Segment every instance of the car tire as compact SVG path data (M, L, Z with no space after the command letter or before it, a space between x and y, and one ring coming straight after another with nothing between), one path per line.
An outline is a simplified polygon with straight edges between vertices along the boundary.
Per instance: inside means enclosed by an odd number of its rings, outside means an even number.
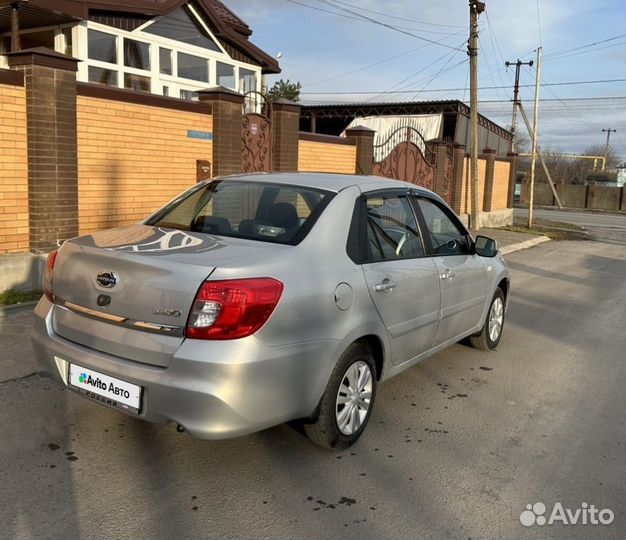
M319 412L314 422L304 424L304 430L311 441L320 446L333 450L343 450L353 445L363 433L371 416L375 400L377 383L376 365L371 350L365 344L353 343L341 356L332 373L318 408ZM351 385L357 380L356 392L351 392Z
M503 292L500 288L497 288L490 304L484 326L479 333L469 337L472 346L477 349L484 350L495 350L501 338L504 324L505 308L505 300Z

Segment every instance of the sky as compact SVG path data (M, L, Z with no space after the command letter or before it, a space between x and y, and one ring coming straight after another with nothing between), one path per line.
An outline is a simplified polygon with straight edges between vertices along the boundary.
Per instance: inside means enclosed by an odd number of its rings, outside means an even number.
M302 103L342 103L458 99L469 103L469 62L466 52L470 9L466 0L222 0L253 29L252 41L272 56L280 54L281 75L268 77L269 87L280 78L302 82ZM625 42L626 7L624 0L487 0L485 13L480 16L479 90L480 112L507 129L511 123L514 68L506 69L505 61L536 60L536 49L542 45L543 53L541 101L539 111L539 141L542 148L565 152L580 153L590 146L604 146L606 135L601 129L617 129L611 136L611 148L622 160L626 160L626 47ZM535 67L523 66L521 78L521 97L532 122L535 76Z

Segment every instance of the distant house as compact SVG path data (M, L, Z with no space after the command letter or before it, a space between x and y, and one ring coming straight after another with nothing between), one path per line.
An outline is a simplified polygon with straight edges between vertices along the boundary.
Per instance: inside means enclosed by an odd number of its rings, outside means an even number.
M375 145L380 145L399 126L412 126L422 133L426 139L440 139L462 144L469 149L470 125L469 119L470 109L466 104L456 99L446 101L427 101L392 103L363 103L307 105L302 107L300 127L301 131L329 135L340 135L349 125L362 124L377 130ZM503 159L511 149L512 134L507 130L483 115L479 115L479 149L491 148Z
M27 2L0 0L0 67L7 67L7 53L11 52L11 11L17 6L20 48L24 49L43 46L80 59L77 80L166 96L194 99L197 91L211 86L220 85L242 93L251 90L261 90L262 75L281 72L277 61L248 40L252 32L244 22L218 0L31 0Z

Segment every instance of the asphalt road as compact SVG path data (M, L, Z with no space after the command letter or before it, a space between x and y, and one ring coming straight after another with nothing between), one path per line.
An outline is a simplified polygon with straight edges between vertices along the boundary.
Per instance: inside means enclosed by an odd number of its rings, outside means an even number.
M356 538L496 538L623 539L625 535L624 420L626 416L624 340L626 273L623 248L594 242L551 242L507 256L513 272L513 295L502 342L496 352L486 354L458 344L380 386L374 417L365 436L352 450L334 454L311 445L300 433L285 425L242 439L214 442L194 440L168 426L146 424L89 401L49 381L33 376L0 382L0 538ZM585 502L616 513L612 525L551 525L524 527L519 520L528 503L544 502L549 513L556 502L574 511ZM28 343L24 340L3 347L2 354L13 348L14 357L29 361Z
M584 227L595 241L626 245L626 215L622 214L585 211L579 211L579 212L567 210L535 209L533 215L538 218L548 219L568 223L572 223ZM515 216L528 216L528 210L520 208L515 208Z

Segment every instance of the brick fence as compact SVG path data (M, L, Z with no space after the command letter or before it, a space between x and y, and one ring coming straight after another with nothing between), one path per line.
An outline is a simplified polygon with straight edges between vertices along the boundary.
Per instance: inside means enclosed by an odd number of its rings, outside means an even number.
M61 242L76 235L137 222L199 180L242 171L242 125L244 96L221 87L199 92L199 101L195 102L76 82L76 59L43 48L36 48L9 54L10 69L0 71L0 254L26 252L41 254L55 248ZM310 171L355 174L372 174L374 131L360 127L349 129L346 138L299 133L300 106L294 103L279 100L272 105L273 170L283 172ZM485 149L479 165L481 211L485 222L504 222L511 217L515 155L498 160L492 150ZM446 196L457 213L466 218L471 211L469 160L464 147L455 144L449 181L442 175L447 162L446 143L436 141L434 145L438 171L434 190L447 188Z

